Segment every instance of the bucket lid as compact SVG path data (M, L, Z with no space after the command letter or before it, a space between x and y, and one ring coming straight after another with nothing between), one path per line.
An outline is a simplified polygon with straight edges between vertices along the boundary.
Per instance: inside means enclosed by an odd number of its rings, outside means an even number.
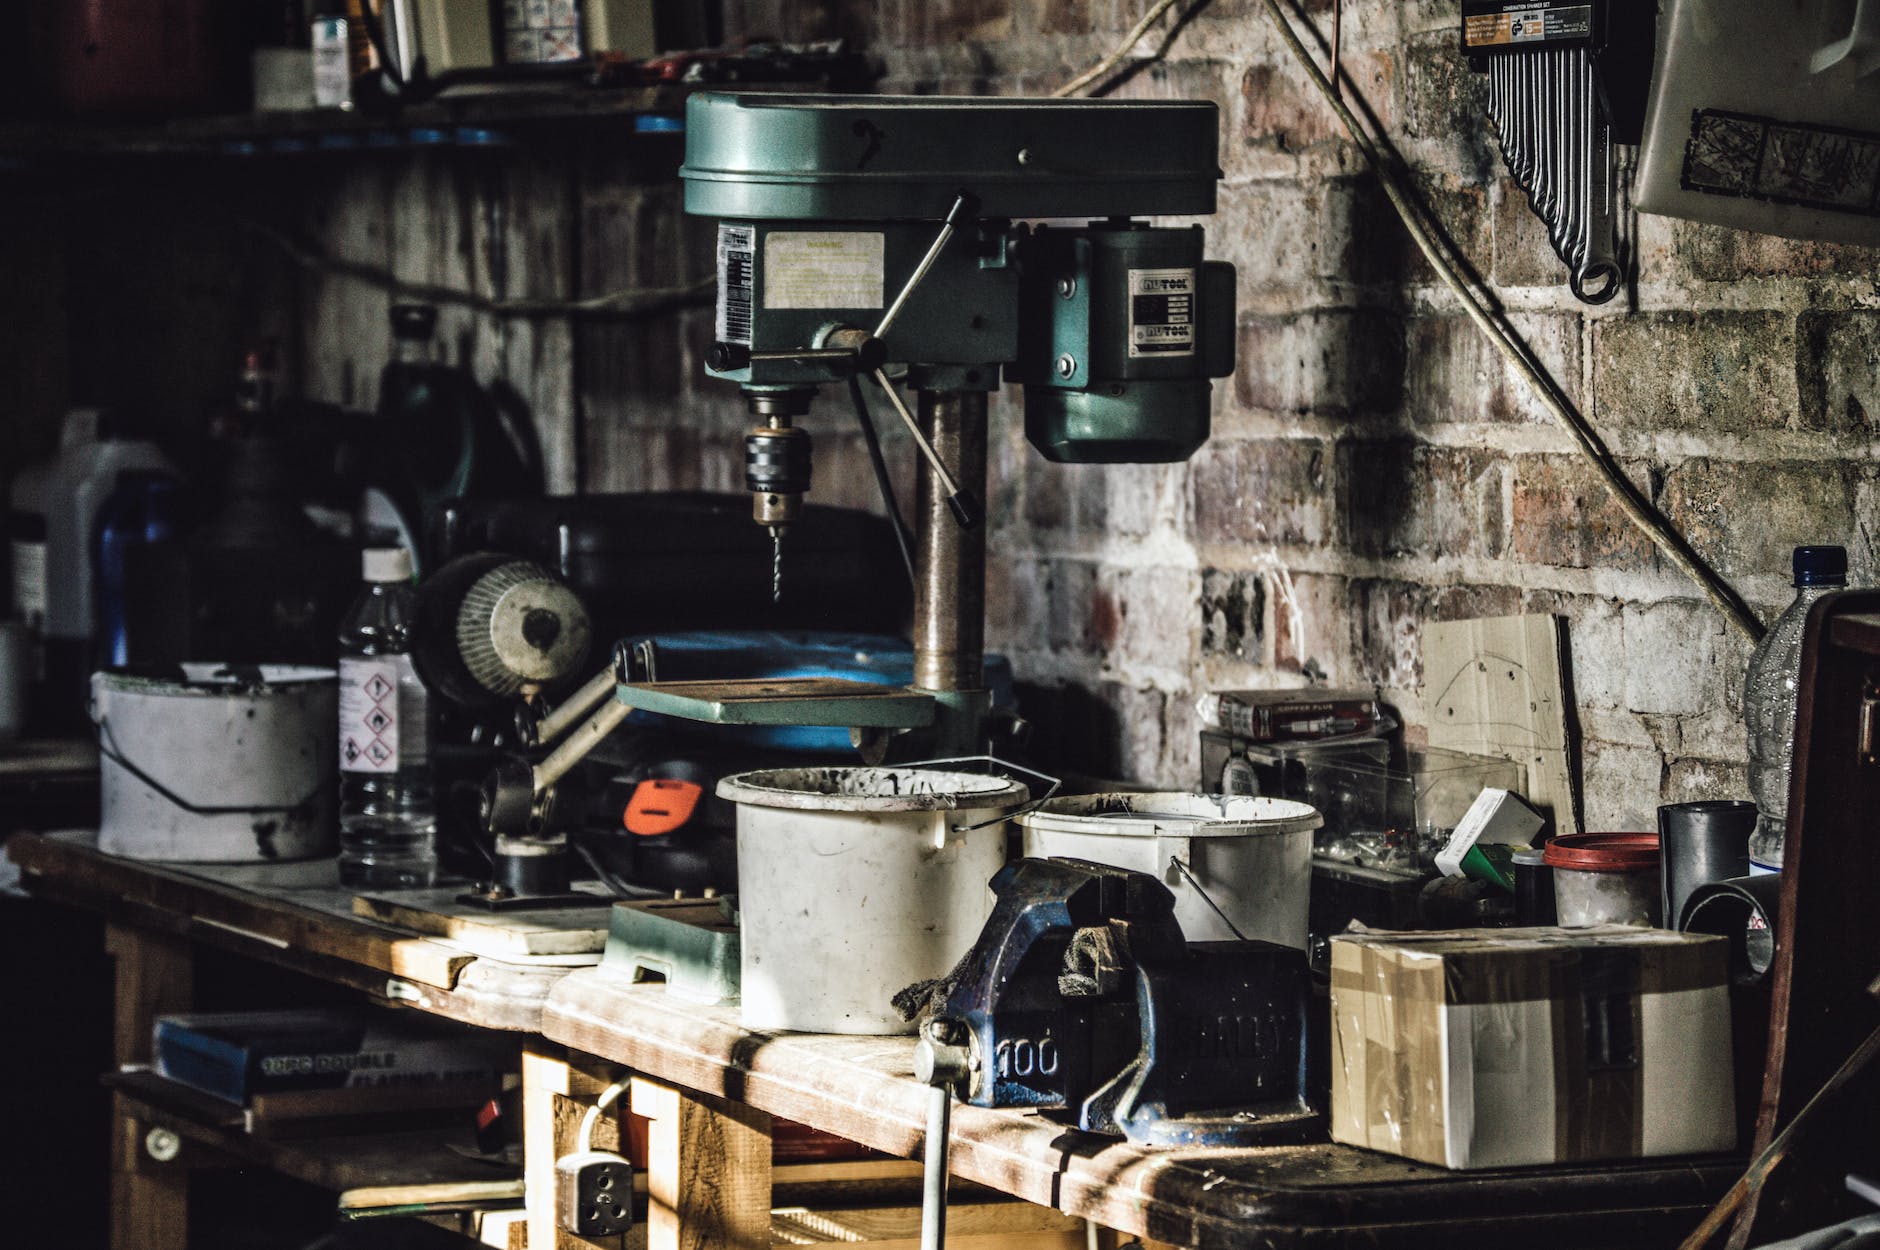
M1133 837L1238 837L1268 834L1285 834L1318 829L1324 820L1317 810L1302 802L1265 796L1208 795L1180 792L1116 792L1055 798L1015 818L1025 828L1050 832L1081 833Z
M1552 867L1579 871L1612 872L1656 869L1660 856L1658 835L1654 833L1601 832L1560 835L1551 841L1545 851L1545 863Z
M129 694L164 696L244 696L278 694L311 686L337 684L335 669L307 665L226 663L189 661L177 665L146 669L107 669L93 673L94 688Z
M758 807L819 811L852 811L883 812L980 809L1016 806L1027 799L1029 792L1025 784L1003 777L932 769L879 767L812 767L760 770L723 778L716 788L717 797Z

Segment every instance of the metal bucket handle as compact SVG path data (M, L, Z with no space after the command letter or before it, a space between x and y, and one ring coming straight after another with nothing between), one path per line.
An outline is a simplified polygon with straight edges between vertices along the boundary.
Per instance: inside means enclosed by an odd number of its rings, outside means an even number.
M100 755L115 763L171 803L193 815L216 815L289 813L307 808L314 803L325 783L317 783L312 791L296 803L270 806L228 805L201 805L190 802L129 760L119 747L106 718L102 714L91 717L92 723L99 732Z
M914 761L893 765L900 768L914 768L930 766L972 763L991 764L1049 782L1049 787L1043 796L1028 802L1011 812L969 825L953 825L950 832L959 833L970 832L1006 821L1035 810L1051 799L1062 785L1061 779L989 754L956 757Z

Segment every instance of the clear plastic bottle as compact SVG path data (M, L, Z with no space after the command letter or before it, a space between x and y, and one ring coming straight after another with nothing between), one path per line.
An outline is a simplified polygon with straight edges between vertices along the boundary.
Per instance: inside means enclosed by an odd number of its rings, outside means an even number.
M1793 748L1802 638L1806 617L1813 604L1825 594L1846 586L1847 554L1841 546L1809 546L1794 548L1792 566L1796 596L1763 638L1748 664L1744 696L1744 714L1747 728L1750 788L1759 813L1749 846L1752 872L1771 873L1781 871Z
M435 817L430 759L430 711L428 693L416 671L409 651L418 618L410 552L403 548L378 548L365 551L362 570L367 585L342 620L339 633L340 880L348 887L409 888L431 885L436 878Z

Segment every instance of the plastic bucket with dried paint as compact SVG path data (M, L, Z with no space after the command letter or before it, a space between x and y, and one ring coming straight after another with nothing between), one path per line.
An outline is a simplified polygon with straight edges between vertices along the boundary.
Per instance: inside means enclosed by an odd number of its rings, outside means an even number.
M1027 800L1026 786L1002 777L912 768L829 767L764 770L724 778L716 793L738 804L737 831L741 958L741 1022L748 1028L877 1035L913 1032L891 1005L892 995L911 983L943 976L976 941L993 904L988 882L1004 863L1006 814Z
M187 663L175 677L104 671L91 677L91 715L99 735L101 800L100 850L145 861L250 862L307 858L334 853L337 775L337 679L333 669L298 666Z
M1176 895L1175 916L1188 940L1227 940L1235 936L1228 923L1245 937L1306 948L1312 836L1323 817L1308 804L1277 798L1149 792L1096 794L1053 799L1018 817L1026 856L1077 858L1155 875Z
M1546 845L1544 863L1552 868L1559 925L1570 927L1616 924L1658 928L1660 922L1659 839L1656 833L1605 832L1560 835Z

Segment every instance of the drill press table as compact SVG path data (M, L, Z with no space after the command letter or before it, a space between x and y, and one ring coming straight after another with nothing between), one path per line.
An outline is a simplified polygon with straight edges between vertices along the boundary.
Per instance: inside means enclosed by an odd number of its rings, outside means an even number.
M1662 1246L1676 1243L1736 1178L1741 1162L1717 1157L1460 1173L1334 1143L1234 1150L1143 1148L1063 1127L1039 1113L954 1106L950 1172L962 1178L1153 1241L1205 1247L1510 1246ZM544 1009L543 1035L572 1049L624 1065L643 1075L754 1110L810 1125L895 1155L918 1156L923 1141L928 1089L913 1078L913 1039L753 1033L739 1026L735 1008L698 1006L670 997L658 985L631 985L603 972L582 970L557 982Z

